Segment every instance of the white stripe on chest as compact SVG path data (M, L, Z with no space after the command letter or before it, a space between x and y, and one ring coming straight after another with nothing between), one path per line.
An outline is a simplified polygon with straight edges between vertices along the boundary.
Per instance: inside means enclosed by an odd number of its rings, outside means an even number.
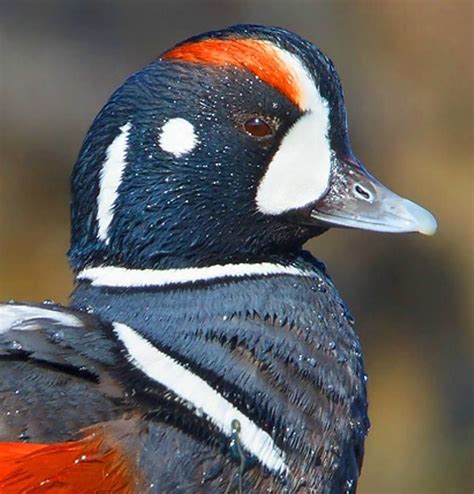
M258 459L267 468L280 474L288 471L284 454L275 444L271 436L260 428L205 381L181 365L175 360L155 347L131 328L121 323L114 323L114 331L126 348L130 362L150 378L158 382L194 407L199 413L203 413L212 424L228 437L232 434L232 420L239 420L241 427L239 437L244 448Z

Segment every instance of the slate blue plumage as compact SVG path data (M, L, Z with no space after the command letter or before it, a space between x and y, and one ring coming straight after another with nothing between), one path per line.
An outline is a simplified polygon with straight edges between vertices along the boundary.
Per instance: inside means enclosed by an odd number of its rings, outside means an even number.
M118 320L135 328L158 348L182 362L226 396L262 428L271 434L282 449L297 461L299 475L315 479L311 484L320 488L325 483L342 488L346 479L355 483L362 458L364 440L368 427L365 381L360 344L351 324L352 319L325 271L305 253L298 261L308 269L308 277L275 276L233 280L226 279L207 284L192 284L156 289L119 289L95 287L86 282L80 284L73 295L73 305L92 308L96 314L105 320ZM202 428L208 428L204 419L202 424L191 423L192 429L186 428L186 422L180 425L189 435L202 434ZM128 383L140 396L143 377L139 374L135 383L126 369ZM178 409L169 420L181 423L182 419ZM149 400L151 394L148 388L145 399ZM223 448L228 441L221 438ZM156 389L154 393L158 394L164 390Z
M253 71L234 65L196 62L164 56L130 77L111 97L88 131L72 176L72 233L69 259L76 278L70 306L0 304L0 399L5 427L0 430L0 441L55 442L73 441L99 424L126 455L134 480L132 492L214 493L249 492L348 494L356 491L368 428L366 381L361 348L351 316L322 264L303 249L304 242L334 226L357 227L381 231L434 233L435 220L427 211L389 191L371 176L351 151L342 88L332 62L309 42L281 28L246 25L201 35L177 45L186 47L208 40L254 40L256 50L266 50L290 64L298 82L319 100L308 109ZM329 161L317 165L330 173L322 193L308 203L276 214L256 204L258 192L277 156L287 178L275 188L275 194L283 193L293 173L306 173L306 169L290 159L296 145L306 147L314 136L298 130L300 121L310 122ZM175 153L160 141L167 123L178 119L193 131L192 145ZM106 212L106 236L100 234L100 195L105 189L112 201ZM105 164L114 154L120 173L104 184ZM249 118L254 126L264 124L263 135L246 130ZM322 115L310 115L319 107ZM265 51L262 60L272 60Z

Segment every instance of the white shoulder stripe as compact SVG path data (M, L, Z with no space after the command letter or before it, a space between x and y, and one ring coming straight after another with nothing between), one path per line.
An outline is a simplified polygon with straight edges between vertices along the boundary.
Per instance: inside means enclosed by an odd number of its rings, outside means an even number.
M35 327L27 324L29 320L40 319L49 319L56 323L74 327L79 327L83 325L82 321L73 315L49 309L24 305L6 304L0 306L0 334L4 333L10 330L27 329L35 329Z
M126 347L130 359L133 364L148 376L166 387L198 410L203 412L211 422L227 436L231 436L232 432L231 424L234 419L238 420L241 426L240 439L245 449L251 453L264 465L271 470L280 473L288 472L284 454L275 444L271 436L261 429L236 408L205 381L182 366L169 356L160 351L129 327L120 323L114 323L114 331Z
M212 280L230 277L237 278L259 275L274 275L283 274L309 277L310 273L294 266L288 266L266 262L255 264L236 264L214 265L206 267L162 270L145 269L141 270L110 266L87 268L78 274L77 279L82 280L90 280L93 286L128 287L162 286Z
M100 188L97 201L98 238L109 244L108 230L113 218L115 201L118 195L118 190L126 164L127 142L131 124L128 123L120 127L120 133L113 141L107 150L107 155L100 174Z

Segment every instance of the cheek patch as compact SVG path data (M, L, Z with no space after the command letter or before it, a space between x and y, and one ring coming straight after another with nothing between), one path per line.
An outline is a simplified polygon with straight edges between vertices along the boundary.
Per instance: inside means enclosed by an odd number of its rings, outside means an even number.
M300 208L320 198L328 188L331 168L331 150L329 141L327 136L329 123L329 111L327 104L321 106L317 113L311 112L304 115L293 125L282 140L281 144L268 166L267 170L257 189L256 202L259 211L265 214L277 215L293 209Z
M159 144L162 150L172 154L176 157L179 157L192 151L198 143L198 140L193 125L188 121L182 118L174 118L167 121L162 127L159 139Z

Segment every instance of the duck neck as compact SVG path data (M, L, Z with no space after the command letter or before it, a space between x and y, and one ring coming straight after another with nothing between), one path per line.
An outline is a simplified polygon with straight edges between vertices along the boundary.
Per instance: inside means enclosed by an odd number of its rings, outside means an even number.
M183 398L198 410L204 407L204 417L195 430L212 435L211 427L218 423L225 447L230 426L219 411L205 410L205 404L213 401L214 392L238 419L257 428L261 438L271 437L274 462L283 461L289 469L301 468L316 475L322 456L340 455L345 452L315 451L314 444L341 444L341 448L350 447L353 435L365 436L366 399L360 345L353 330L347 310L321 265L306 253L291 260L282 259L278 262L217 265L200 268L161 270L130 270L114 267L92 268L79 274L71 303L76 307L95 312L102 320L109 321L132 365L146 375L145 383L133 383L134 391L148 403L151 395L162 393L163 385L179 396L179 379L164 384L159 377L176 371L195 380L200 391L197 396L209 396L203 405L188 397ZM266 462L266 445L249 452L261 462ZM166 372L153 375L153 368L160 358L166 363ZM337 427L326 431L321 429L321 423L336 423ZM157 390L151 392L150 379L157 382Z

